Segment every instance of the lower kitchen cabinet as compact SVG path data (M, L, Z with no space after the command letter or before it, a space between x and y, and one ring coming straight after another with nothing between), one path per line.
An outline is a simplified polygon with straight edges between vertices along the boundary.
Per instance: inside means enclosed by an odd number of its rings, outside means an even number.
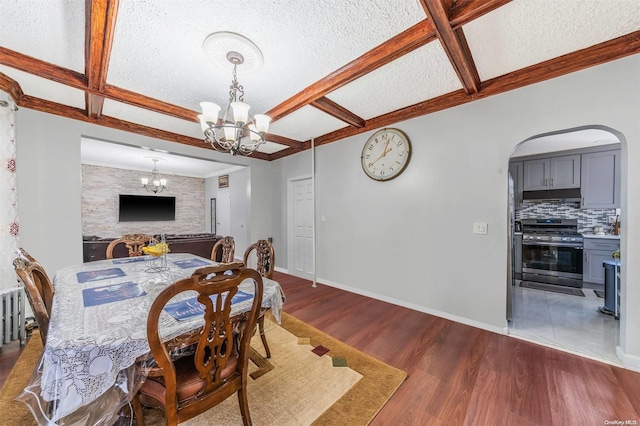
M584 238L583 265L583 282L601 284L605 284L605 270L602 263L606 260L612 260L612 256L613 252L619 249L620 245L618 239L590 238Z

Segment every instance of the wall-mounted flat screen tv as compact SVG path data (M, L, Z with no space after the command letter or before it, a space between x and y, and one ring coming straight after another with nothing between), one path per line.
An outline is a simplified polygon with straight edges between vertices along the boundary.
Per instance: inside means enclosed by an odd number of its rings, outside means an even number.
M175 221L175 197L159 196L127 195L119 194L119 222L154 221Z

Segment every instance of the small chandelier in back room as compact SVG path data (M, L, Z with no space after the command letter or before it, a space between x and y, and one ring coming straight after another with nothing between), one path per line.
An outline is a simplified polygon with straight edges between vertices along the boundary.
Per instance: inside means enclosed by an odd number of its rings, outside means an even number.
M167 184L167 180L160 177L160 175L157 169L157 163L160 159L154 158L150 159L154 162L154 167L150 176L141 178L141 182L144 188L149 192L156 194L161 192L165 189Z
M244 91L243 86L238 83L237 76L237 67L245 62L245 56L249 56L251 66L255 67L257 63L262 64L262 55L258 48L249 40L235 33L222 32L209 35L202 46L205 52L213 50L213 54L218 56L217 60L220 61L220 47L232 48L226 52L225 59L233 65L232 78L229 94L229 102L221 118L218 114L222 108L213 102L201 102L202 114L198 116L205 139L215 150L233 154L250 155L266 142L265 137L268 131L271 118L263 114L257 114L253 116L249 112L250 106L243 101Z

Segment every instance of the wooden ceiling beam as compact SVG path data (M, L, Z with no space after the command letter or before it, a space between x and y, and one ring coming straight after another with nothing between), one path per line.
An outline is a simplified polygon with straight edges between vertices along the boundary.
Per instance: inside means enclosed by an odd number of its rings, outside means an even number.
M640 53L640 30L620 37L583 49L512 72L483 82L480 94L479 99L551 79L632 55Z
M310 105L354 127L359 128L364 127L365 123L365 120L328 98L322 97L311 102Z
M118 8L120 0L85 0L85 74L87 78L87 87L100 93L103 89L106 81L112 46ZM101 116L105 97L95 93L86 91L85 95L87 114L91 117L97 118Z
M0 90L8 93L15 103L18 104L24 95L20 86L17 82L4 74L0 72Z
M511 0L456 0L450 8L449 18L452 29L456 29L467 23L471 22L479 17L511 2Z
M390 113L367 120L365 127L359 129L351 127L346 127L322 136L316 139L315 144L320 145L326 144L368 131L391 125L398 122L425 115L512 90L568 74L636 54L640 53L640 30L606 42L574 52L503 75L484 82L479 93L469 96L462 89L439 97L415 104Z
M88 117L84 110L26 95L24 94L18 106L26 108L98 125L149 137L206 149L214 150L201 139L191 137L117 119L109 116L102 116L99 118ZM251 155L251 157L266 160L270 160L270 154L258 152Z
M272 142L287 146L287 147L292 148L298 151L302 150L307 149L305 142L303 142L282 136L269 133L265 135L265 139L270 142Z
M197 117L198 113L192 110L155 99L129 90L106 84L102 92L107 98L130 105L160 113L181 119L198 123L200 122Z
M4 65L53 81L78 89L83 90L87 89L87 79L83 74L22 54L0 46L0 64Z
M420 0L420 3L428 17L434 24L437 36L441 44L460 80L465 90L469 94L473 94L478 92L480 87L480 79L465 37L461 27L454 30L451 26L449 18L452 0Z
M286 157L297 153L301 151L290 147L285 149L269 154L269 160L271 161ZM304 149L308 149L310 148L306 148Z
M77 89L137 107L182 119L198 123L197 112L148 97L128 90L105 84L101 91L88 87L87 80L83 75L61 67L0 47L0 63ZM293 140L277 135L269 134L270 140L289 146L298 147L302 149L308 149L303 142ZM5 82L8 92L14 82L12 83ZM266 154L261 157L267 159ZM75 114L72 118L76 119ZM14 98L17 104L19 102Z
M275 121L306 105L355 80L432 41L436 38L433 25L430 21L425 20L402 32L349 63L328 75L270 110L267 114Z

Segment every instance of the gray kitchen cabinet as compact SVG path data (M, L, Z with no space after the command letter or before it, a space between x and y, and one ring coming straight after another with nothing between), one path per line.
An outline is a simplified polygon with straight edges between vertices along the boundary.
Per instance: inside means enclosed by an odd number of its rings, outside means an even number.
M583 154L581 162L581 178L582 208L596 208L600 209L620 207L620 181L621 177L620 168L621 149L620 150L608 151Z
M541 159L529 160L523 162L523 191L531 191L557 189L580 188L580 177L581 155L568 155Z
M522 205L523 197L523 161L519 161L515 162L509 162L509 172L513 180L514 186L514 199L515 209L517 210L521 209Z
M584 238L583 261L583 282L599 284L604 284L605 280L605 270L603 266L603 261L608 260L612 260L612 253L620 248L620 242L616 239L594 238Z

